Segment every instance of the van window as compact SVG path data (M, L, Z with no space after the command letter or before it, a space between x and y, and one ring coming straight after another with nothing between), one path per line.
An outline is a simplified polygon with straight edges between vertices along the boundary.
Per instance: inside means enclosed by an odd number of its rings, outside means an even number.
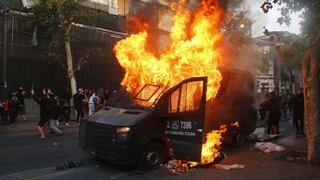
M169 104L169 111L167 112L171 113L175 113L178 112L178 108L180 95L180 88L179 88L173 92L170 97Z
M181 87L177 89L171 94L169 103L169 113L186 112L196 110L200 108L202 95L203 93L203 81L194 81L196 82L191 82L183 84L182 87Z

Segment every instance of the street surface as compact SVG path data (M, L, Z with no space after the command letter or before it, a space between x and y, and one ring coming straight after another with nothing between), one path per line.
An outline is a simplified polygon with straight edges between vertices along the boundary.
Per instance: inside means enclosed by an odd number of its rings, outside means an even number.
M119 166L93 158L89 155L83 152L81 148L77 145L78 139L78 132L75 128L74 130L65 131L64 136L51 136L44 140L39 140L36 132L16 135L4 135L0 136L0 179L64 179L68 180L73 179L165 179L245 179L293 179L320 179L320 174L319 167L311 165L284 161L282 157L288 152L264 154L252 148L254 143L248 141L245 146L240 148L225 147L223 151L227 154L227 158L221 163L226 164L244 164L246 168L237 170L219 170L212 167L201 169L193 169L181 175L174 175L168 172L164 167L154 171L144 172L138 170L133 166ZM73 161L82 162L78 167L72 167L59 170L54 169L62 163L72 162ZM282 122L281 126L283 137L287 136L291 129L291 121Z

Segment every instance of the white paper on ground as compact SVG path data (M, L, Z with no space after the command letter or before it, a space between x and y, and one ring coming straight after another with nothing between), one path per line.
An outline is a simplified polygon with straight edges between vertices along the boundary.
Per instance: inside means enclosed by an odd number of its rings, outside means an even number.
M215 164L214 166L218 169L228 170L233 169L241 169L245 167L245 165L239 164L228 165L224 164Z
M256 142L255 146L253 147L265 153L276 152L280 152L285 150L286 149L282 146L269 142Z

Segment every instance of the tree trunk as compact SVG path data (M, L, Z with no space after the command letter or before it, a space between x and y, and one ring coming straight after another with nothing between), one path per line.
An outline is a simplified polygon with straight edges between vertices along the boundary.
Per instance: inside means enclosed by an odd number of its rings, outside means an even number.
M316 56L315 56L313 48L309 48L306 52L305 56L302 61L304 85L305 112L305 116L307 141L308 157L308 161L318 164L320 163L320 115L320 101L319 70L319 63Z
M70 42L70 35L71 25L65 30L64 37L64 41L66 54L67 64L67 75L70 83L71 93L72 97L77 91L77 86L75 76L74 77L73 60L71 51Z

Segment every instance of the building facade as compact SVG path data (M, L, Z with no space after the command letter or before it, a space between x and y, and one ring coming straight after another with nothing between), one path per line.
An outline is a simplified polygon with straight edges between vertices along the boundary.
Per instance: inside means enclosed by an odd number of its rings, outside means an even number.
M0 90L2 91L5 85L3 78L4 64L4 46L6 46L6 76L7 81L6 95L8 96L20 86L22 86L28 90L34 87L35 91L39 91L43 88L51 88L54 92L63 93L69 89L69 85L66 74L66 69L58 62L49 57L46 47L49 40L48 35L44 34L45 30L40 27L35 30L35 24L32 23L32 15L30 15L23 1L19 0L2 0L0 4L9 9L6 22L4 16L0 16L0 52L1 56L0 63ZM112 49L116 42L125 37L126 33L121 32L120 24L126 18L123 16L110 14L104 11L99 11L99 15L93 18L94 26L83 25L79 24L72 29L73 39L71 43L72 53L75 64L85 57L87 62L83 67L83 69L75 73L78 87L94 89L102 88L117 89L120 85L121 80L124 74L124 69L121 67L116 59ZM60 53L64 55L64 48L61 47ZM3 37L6 30L6 38ZM5 21L7 24L6 28L4 25ZM3 95L0 95L1 100Z

